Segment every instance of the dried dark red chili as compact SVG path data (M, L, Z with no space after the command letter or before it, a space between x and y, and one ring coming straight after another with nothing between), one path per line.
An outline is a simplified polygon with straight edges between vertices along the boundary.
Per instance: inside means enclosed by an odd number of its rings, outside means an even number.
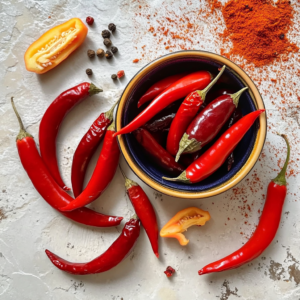
M56 151L56 139L60 125L67 113L76 105L88 97L103 91L91 83L84 82L60 94L50 105L46 111L41 121L39 129L39 141L41 156L53 177L62 188L66 190L71 190L66 186L61 178L57 162Z
M51 262L58 268L63 271L76 275L84 275L100 273L107 271L118 265L123 259L127 257L130 252L133 248L139 236L140 232L140 220L134 217L126 223L123 229L121 234L118 238L103 254L91 261L86 263L76 263L70 262L65 260L48 250L45 251Z
M201 269L198 273L200 275L216 272L220 272L236 268L248 263L262 254L264 250L268 247L274 238L279 227L283 206L287 192L285 176L290 156L290 147L286 136L282 135L286 142L287 146L287 155L285 163L281 171L276 178L271 181L268 187L266 200L263 211L255 231L249 241L238 250L224 258L208 265Z
M25 131L22 121L16 109L12 99L11 101L20 125L20 130L16 142L20 159L23 166L34 186L39 193L50 206L59 211L59 208L68 204L74 199L63 190L53 178L40 156L33 138L30 134ZM87 225L101 227L109 227L119 225L123 218L121 217L109 216L98 213L87 208L81 208L71 212L63 212L62 214L66 217L80 223Z

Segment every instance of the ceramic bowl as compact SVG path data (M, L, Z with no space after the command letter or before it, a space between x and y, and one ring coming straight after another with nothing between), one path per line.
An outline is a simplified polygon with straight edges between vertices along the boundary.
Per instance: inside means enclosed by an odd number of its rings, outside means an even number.
M143 149L137 142L132 134L127 134L118 136L118 140L121 151L127 163L132 170L141 180L154 189L164 194L180 198L188 198L193 199L209 197L217 195L231 188L240 182L250 171L257 161L262 150L265 141L267 128L266 115L262 114L257 120L240 142L234 152L235 161L229 173L224 166L206 179L196 184L191 185L182 183L167 181L162 179L163 176L172 177L161 169L151 162ZM178 73L187 72L192 72L200 70L207 70L214 74L218 74L218 69L226 64L226 69L222 77L223 82L227 82L234 86L237 91L245 86L249 89L240 97L239 106L244 115L256 110L265 108L262 98L256 86L247 74L238 66L226 58L216 54L202 51L194 51L192 50L175 52L161 57L153 61L140 70L132 79L128 84L123 93L117 110L116 119L116 129L119 130L130 122L138 114L137 103L139 99L151 85L165 77Z

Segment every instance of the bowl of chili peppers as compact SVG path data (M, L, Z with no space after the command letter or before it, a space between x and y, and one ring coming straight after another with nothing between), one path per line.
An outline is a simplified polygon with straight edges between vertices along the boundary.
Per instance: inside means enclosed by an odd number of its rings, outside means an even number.
M174 197L195 199L208 197L217 195L231 188L241 181L253 167L258 159L263 147L266 138L267 126L264 102L256 86L247 74L238 66L226 58L213 53L202 51L187 50L172 53L159 58L153 61L140 70L128 84L123 93L116 113L116 133L121 151L126 161L135 174L143 181L151 187L160 192Z

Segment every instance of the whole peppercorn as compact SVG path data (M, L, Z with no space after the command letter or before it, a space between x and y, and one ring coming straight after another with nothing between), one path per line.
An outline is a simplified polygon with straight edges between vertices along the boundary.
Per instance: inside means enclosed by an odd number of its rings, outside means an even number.
M86 68L86 74L88 75L92 75L93 74L92 69L88 68L87 70Z
M284 34L280 34L280 36L279 36L281 40L283 40L285 35Z
M94 58L95 56L95 51L91 50L89 50L88 49L87 54L89 58Z
M111 77L113 80L116 80L118 76L116 74L112 74Z
M110 47L112 44L111 40L109 38L105 38L103 42L106 47Z
M89 16L86 18L86 23L91 26L92 24L93 26L94 20L95 19Z
M111 51L107 50L105 54L105 57L108 59L112 58L113 54L112 55Z
M111 23L108 25L108 29L112 32L114 32L116 29L116 25L113 23Z
M108 30L103 30L102 33L102 37L105 38L109 38L110 36L110 31Z
M103 57L105 53L103 49L99 48L96 53L98 57Z
M114 46L112 46L111 49L112 53L114 53L114 54L118 52L118 48Z

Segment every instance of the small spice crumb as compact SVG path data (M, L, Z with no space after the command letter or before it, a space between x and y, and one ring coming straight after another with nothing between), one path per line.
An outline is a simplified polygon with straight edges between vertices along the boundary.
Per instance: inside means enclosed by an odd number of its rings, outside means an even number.
M93 74L92 69L88 68L87 70L86 68L86 74L88 75L92 75Z
M87 54L89 58L94 58L95 56L95 51L91 50L89 50L88 49Z
M111 52L115 54L116 53L118 52L118 48L114 46L111 47Z
M113 23L111 23L108 25L108 29L112 32L114 32L116 29L116 25Z
M95 19L89 16L86 18L86 23L91 26L92 24L93 26L94 20Z
M105 57L108 59L112 58L113 54L112 55L111 51L107 50L105 54Z
M125 74L124 70L121 70L117 72L117 76L118 78L122 78Z
M133 63L138 63L139 61L139 59L135 59L134 58Z
M285 35L284 34L280 34L280 36L279 36L281 40L283 40Z
M174 270L171 266L168 266L165 272L164 270L164 274L165 273L167 277L171 277L175 272L175 268Z
M114 81L115 80L119 77L115 74L112 74L111 77Z
M108 30L103 30L102 33L102 37L105 38L109 38L110 36L110 31Z
M111 40L109 38L105 38L103 42L103 43L106 47L110 47L112 44Z
M96 53L98 57L103 57L105 53L105 51L103 49L99 48Z

